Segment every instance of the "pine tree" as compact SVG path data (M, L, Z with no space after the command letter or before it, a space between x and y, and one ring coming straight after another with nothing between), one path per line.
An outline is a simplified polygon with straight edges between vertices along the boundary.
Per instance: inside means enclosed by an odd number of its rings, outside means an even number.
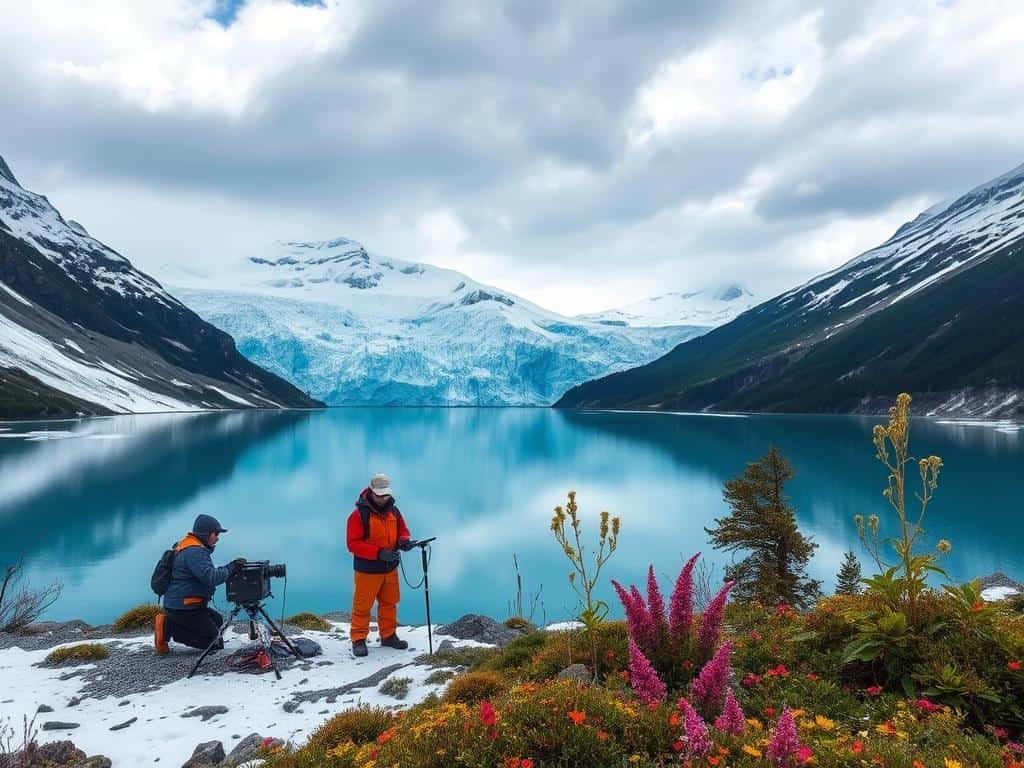
M732 552L748 552L743 559L726 568L725 578L737 582L733 592L738 599L757 600L769 606L782 602L799 607L809 607L820 593L820 582L806 576L806 567L817 547L812 538L802 535L798 530L794 510L784 493L784 484L795 476L792 466L773 445L764 457L749 464L741 476L725 482L723 497L732 510L729 516L715 520L716 528L706 528L714 548Z
M861 566L854 552L849 550L845 555L845 558L837 576L835 594L840 595L855 595L861 593Z

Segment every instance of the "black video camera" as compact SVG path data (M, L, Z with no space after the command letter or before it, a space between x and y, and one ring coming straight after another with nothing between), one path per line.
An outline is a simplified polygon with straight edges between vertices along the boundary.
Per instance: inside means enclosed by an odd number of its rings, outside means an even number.
M286 577L286 564L272 564L268 561L246 561L226 582L227 601L244 605L256 604L270 596L270 579Z

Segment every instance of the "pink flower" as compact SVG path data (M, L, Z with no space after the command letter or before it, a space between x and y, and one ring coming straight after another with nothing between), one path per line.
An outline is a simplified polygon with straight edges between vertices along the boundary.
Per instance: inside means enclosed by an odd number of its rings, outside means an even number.
M724 609L728 595L735 583L729 580L722 587L715 597L711 600L702 616L698 642L700 651L703 657L709 657L718 644L720 636Z
M766 754L769 759L779 765L784 765L792 756L797 756L802 747L799 741L793 716L789 708L785 707L779 718L768 745Z
M751 630L749 634L749 638L753 641L760 641L762 638L761 634L756 630Z
M720 646L713 657L706 663L692 684L691 696L698 709L709 718L715 712L719 712L724 702L731 671L730 664L730 657L733 647L732 641L728 641Z
M721 713L714 723L715 728L725 733L735 736L739 736L744 733L747 725L744 714L731 689L727 689L725 703L724 707Z
M765 677L786 677L789 673L787 668L784 664L780 664L775 667L770 669L765 672Z
M924 698L920 698L916 703L917 708L926 713L932 713L943 709L940 705L935 704Z
M496 723L497 717L496 711L491 703L486 701L481 702L478 716L480 721L484 726L491 727Z
M681 570L676 582L670 601L670 612L669 619L671 636L674 646L678 647L688 642L693 622L693 590L692 571L701 553L697 553L688 560Z
M618 595L624 607L627 620L629 636L643 647L649 647L653 639L653 626L648 612L642 598L636 590L632 587L634 594L628 592L616 581L612 579L612 584Z
M813 753L810 747L802 746L796 751L796 758L799 763L809 763L813 756Z
M761 683L761 678L759 675L752 673L748 673L741 681L742 685L749 687L757 685Z
M696 757L708 754L713 746L708 736L707 726L699 714L683 699L681 703L684 717L684 730L686 737L688 755Z
M629 644L630 666L630 682L634 693L641 702L648 705L655 704L664 700L666 692L666 686L660 679L648 660L635 642L631 638Z
M875 697L879 696L882 692L882 687L876 684L871 686L870 686L865 689L868 694Z
M647 588L649 612L656 635L661 636L668 628L666 617L665 603L658 584L653 567L653 565L649 565Z

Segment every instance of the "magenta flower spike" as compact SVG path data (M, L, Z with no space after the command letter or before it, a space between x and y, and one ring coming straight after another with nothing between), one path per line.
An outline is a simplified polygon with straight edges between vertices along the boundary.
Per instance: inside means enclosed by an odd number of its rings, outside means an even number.
M654 571L653 565L649 565L647 588L649 611L654 629L657 636L661 636L668 628L665 605Z
M678 577L670 599L669 618L670 633L674 647L678 648L688 642L693 622L693 584L692 573L696 562L701 554L697 553L690 558L682 568Z
M779 717L776 727L773 732L766 751L766 755L770 760L778 765L783 765L801 749L793 716L791 711L787 705Z
M717 646L720 638L724 609L728 595L735 583L730 581L725 583L717 594L709 603L702 616L698 642L701 658L707 658Z
M735 736L741 736L745 731L747 726L744 714L730 687L726 692L725 705L721 713L714 723L715 728L725 733Z
M648 660L635 642L631 639L629 643L630 667L630 684L634 693L640 701L647 705L657 704L664 700L666 693L666 686L660 679Z
M681 700L680 704L684 715L684 729L687 745L687 751L691 757L698 757L708 754L712 749L712 744L709 738L707 726L698 712L685 700Z
M706 716L710 718L715 712L720 712L724 704L731 674L730 659L733 645L730 640L719 647L712 658L706 663L692 684L691 697L699 710Z

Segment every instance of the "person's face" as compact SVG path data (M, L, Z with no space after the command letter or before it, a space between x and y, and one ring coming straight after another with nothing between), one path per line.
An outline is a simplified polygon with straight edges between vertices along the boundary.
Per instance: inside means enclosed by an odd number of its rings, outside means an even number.
M212 547L215 546L219 538L219 532L211 532L208 537L208 545Z
M375 502L379 505L386 504L387 500L391 498L389 494L379 495L375 492L371 490L371 494Z

